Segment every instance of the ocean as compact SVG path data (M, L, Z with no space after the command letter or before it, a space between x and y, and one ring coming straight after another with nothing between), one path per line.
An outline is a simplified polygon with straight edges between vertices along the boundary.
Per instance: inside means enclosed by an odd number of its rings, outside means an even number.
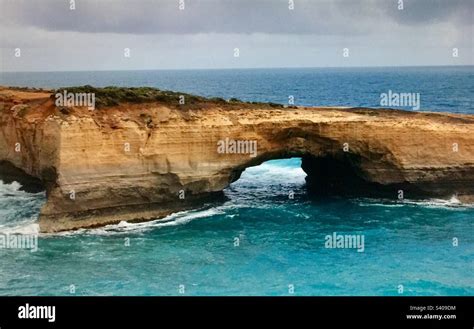
M241 178L224 191L228 200L205 204L202 208L173 214L166 219L136 224L123 223L96 229L39 235L37 252L18 249L1 249L0 295L339 295L474 295L474 206L462 204L457 199L397 200L358 198L314 197L307 193L300 158L271 160L245 170ZM319 106L359 106L380 107L380 93L395 92L420 93L420 110L473 114L474 67L355 68L155 71L5 73L0 74L0 85L7 85L51 88L88 84L96 86L150 86L214 97L237 98L244 100L286 103L290 95L294 97L296 105ZM36 222L39 210L45 199L44 193L25 193L18 183L6 184L0 181L0 233L35 233L39 229ZM326 248L327 237L334 234L363 236L364 248Z

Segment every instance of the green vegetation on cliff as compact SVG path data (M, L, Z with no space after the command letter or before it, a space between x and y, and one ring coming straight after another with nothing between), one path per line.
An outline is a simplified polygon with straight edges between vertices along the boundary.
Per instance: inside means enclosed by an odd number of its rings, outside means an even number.
M56 93L64 93L64 92L76 94L81 93L91 93L95 95L95 107L100 108L111 106L116 106L122 103L134 103L161 102L170 105L197 105L205 103L226 104L241 104L245 102L235 98L227 100L217 97L211 98L207 98L190 94L178 92L161 90L153 87L121 87L111 86L99 88L88 85L83 86L65 87L55 90L51 97L54 98ZM283 107L283 105L274 103L252 102L250 104L263 106L264 105L274 107Z
M185 104L192 104L204 101L206 101L206 98L189 94L169 91L164 91L156 88L148 87L120 87L110 86L102 88L98 88L88 85L83 86L71 87L66 87L55 90L55 93L64 93L65 91L68 93L93 93L95 96L95 102L97 107L115 106L125 102L134 103L157 102L178 105L181 97L184 97Z

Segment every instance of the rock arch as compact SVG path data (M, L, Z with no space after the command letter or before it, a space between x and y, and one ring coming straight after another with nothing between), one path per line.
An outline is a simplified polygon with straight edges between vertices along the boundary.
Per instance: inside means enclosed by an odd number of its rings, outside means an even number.
M98 226L126 221L142 221L163 217L173 212L200 205L206 198L213 197L238 178L244 169L271 159L299 156L303 159L303 168L308 175L308 184L317 191L344 194L397 196L398 189L403 189L407 198L432 197L451 197L454 193L463 201L472 202L474 198L474 121L473 115L461 115L358 108L285 108L269 104L254 104L197 98L192 104L184 106L165 100L108 104L94 111L83 108L70 108L66 111L55 108L50 92L4 90L0 91L3 109L0 113L0 161L7 161L43 183L47 190L48 200L40 214L40 227L43 232L48 232ZM245 153L223 153L217 151L218 143L226 138L243 141L256 141L257 153L255 157ZM22 153L15 153L12 149L17 140L22 141ZM25 111L12 111L18 104L28 106ZM76 198L69 198L72 190Z

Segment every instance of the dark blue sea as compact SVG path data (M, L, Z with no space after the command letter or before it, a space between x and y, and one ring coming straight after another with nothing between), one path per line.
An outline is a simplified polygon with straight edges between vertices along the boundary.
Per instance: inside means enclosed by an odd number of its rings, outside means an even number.
M300 167L301 158L267 161L259 166L246 169L241 178L225 190L228 201L203 205L200 209L172 214L167 220L135 224L123 223L98 229L40 235L38 252L1 248L0 295L300 295L474 295L474 207L460 203L454 196L448 199L404 200L353 198L315 198L307 194L305 187L305 174ZM0 85L8 85L52 88L87 84L97 86L150 86L208 96L257 101L287 103L290 95L294 96L296 105L319 106L361 106L380 107L380 94L388 91L420 93L422 111L438 111L473 114L474 67L392 68L213 70L22 73L1 73ZM37 220L38 212L45 199L44 193L33 194L22 191L18 183L6 184L0 182L0 233L33 233L38 231ZM364 251L360 252L353 248L325 248L326 236L334 234L364 236ZM287 198L291 190L295 194L293 199Z

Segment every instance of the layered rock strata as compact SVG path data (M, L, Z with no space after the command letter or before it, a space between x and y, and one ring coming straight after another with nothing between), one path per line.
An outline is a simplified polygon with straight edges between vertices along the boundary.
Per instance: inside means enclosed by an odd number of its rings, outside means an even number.
M105 103L92 111L82 106L56 107L53 91L4 88L0 89L0 179L21 181L26 189L37 190L40 185L47 190L47 201L40 213L40 231L49 232L99 226L126 221L142 221L164 217L173 212L198 206L216 195L238 178L245 169L271 159L302 157L309 187L316 192L373 196L378 195L396 199L402 196L408 199L457 196L463 202L474 202L474 116L443 113L420 113L386 109L294 107L286 108L273 104L230 102L218 99L188 98L175 93L162 96L122 99L114 104Z

